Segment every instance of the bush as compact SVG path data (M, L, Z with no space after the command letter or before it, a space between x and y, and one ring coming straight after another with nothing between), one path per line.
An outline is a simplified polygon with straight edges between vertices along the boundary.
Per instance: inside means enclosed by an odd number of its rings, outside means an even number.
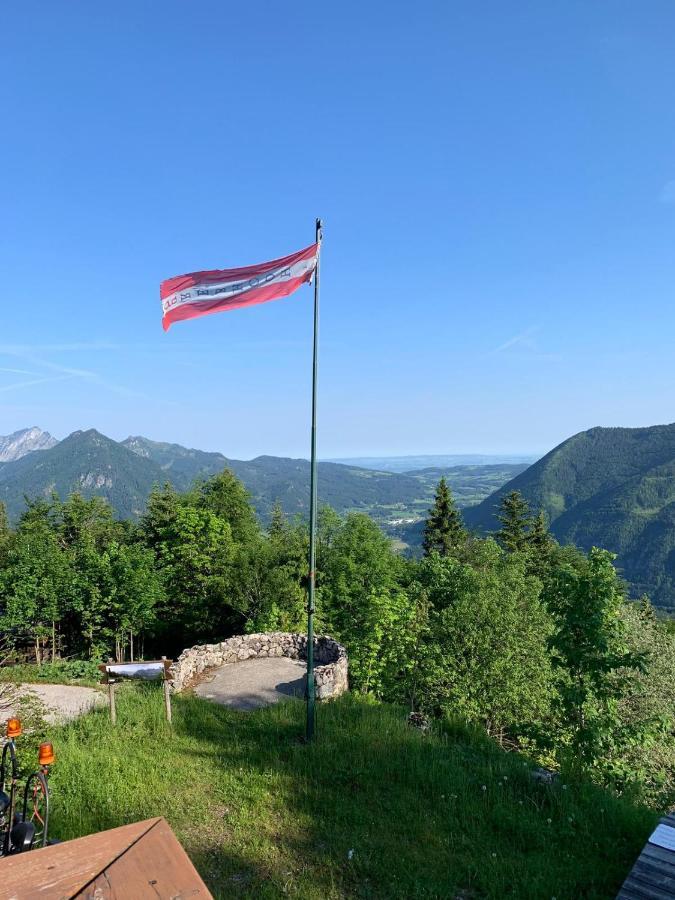
M76 682L89 684L99 683L101 676L96 660L59 660L54 662L44 663L40 666L32 664L22 664L3 667L0 671L0 683L17 682L31 683L42 682L60 684L65 684Z

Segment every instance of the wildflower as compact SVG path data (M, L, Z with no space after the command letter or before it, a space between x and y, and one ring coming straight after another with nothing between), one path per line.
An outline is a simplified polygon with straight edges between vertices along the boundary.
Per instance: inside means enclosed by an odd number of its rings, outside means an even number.
M547 823L550 824L552 823L552 819L551 818L547 818Z
M351 860L353 857L354 853L354 849L350 849L348 852L347 856L348 860Z
M485 792L487 790L486 785L482 785L481 789Z
M497 855L494 851L492 854L493 859L494 857L495 859Z

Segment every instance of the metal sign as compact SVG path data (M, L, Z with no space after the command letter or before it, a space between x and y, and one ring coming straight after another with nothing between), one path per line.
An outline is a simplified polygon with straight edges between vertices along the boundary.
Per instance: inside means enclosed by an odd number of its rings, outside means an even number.
M165 658L161 660L128 662L124 663L109 663L99 665L99 669L103 674L102 683L107 683L112 679L129 678L143 680L168 680L168 671L173 661Z
M117 718L115 692L117 684L120 680L127 679L162 682L165 702L165 712L168 722L172 723L169 670L173 661L162 657L162 660L132 662L126 663L109 663L99 665L99 669L102 673L101 683L107 684L111 722L115 726Z

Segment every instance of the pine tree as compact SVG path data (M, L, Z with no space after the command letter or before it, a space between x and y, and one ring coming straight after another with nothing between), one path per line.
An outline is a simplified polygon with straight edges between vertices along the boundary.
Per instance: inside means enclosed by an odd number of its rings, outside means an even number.
M424 528L423 550L425 556L429 556L433 551L444 557L452 554L463 545L467 537L460 514L457 509L446 480L443 476L439 482L435 495L434 505L430 510Z
M527 548L532 521L531 513L528 503L517 490L513 490L502 498L497 518L501 525L500 529L497 533L497 538L500 544L509 552L521 551Z
M530 550L531 562L529 568L530 572L543 579L549 574L553 549L555 545L555 541L548 529L546 514L541 510L533 520L527 538L527 544Z
M287 526L287 521L280 502L277 500L274 505L271 513L271 517L268 532L270 538L277 538L281 536L285 533Z

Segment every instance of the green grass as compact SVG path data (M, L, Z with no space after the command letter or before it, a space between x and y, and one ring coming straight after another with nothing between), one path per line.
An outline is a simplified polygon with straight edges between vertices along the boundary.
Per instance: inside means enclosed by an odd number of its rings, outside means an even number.
M318 741L307 747L301 741L304 707L295 700L250 714L228 710L192 696L175 696L173 730L163 720L161 692L154 686L126 686L119 691L117 728L112 728L105 710L96 711L68 726L50 731L58 757L52 776L52 836L66 839L156 815L165 815L216 897L389 898L612 898L638 854L656 819L650 810L588 784L543 787L531 779L531 764L518 754L505 754L484 738L456 728L428 737L406 726L404 711L347 696L319 707Z

